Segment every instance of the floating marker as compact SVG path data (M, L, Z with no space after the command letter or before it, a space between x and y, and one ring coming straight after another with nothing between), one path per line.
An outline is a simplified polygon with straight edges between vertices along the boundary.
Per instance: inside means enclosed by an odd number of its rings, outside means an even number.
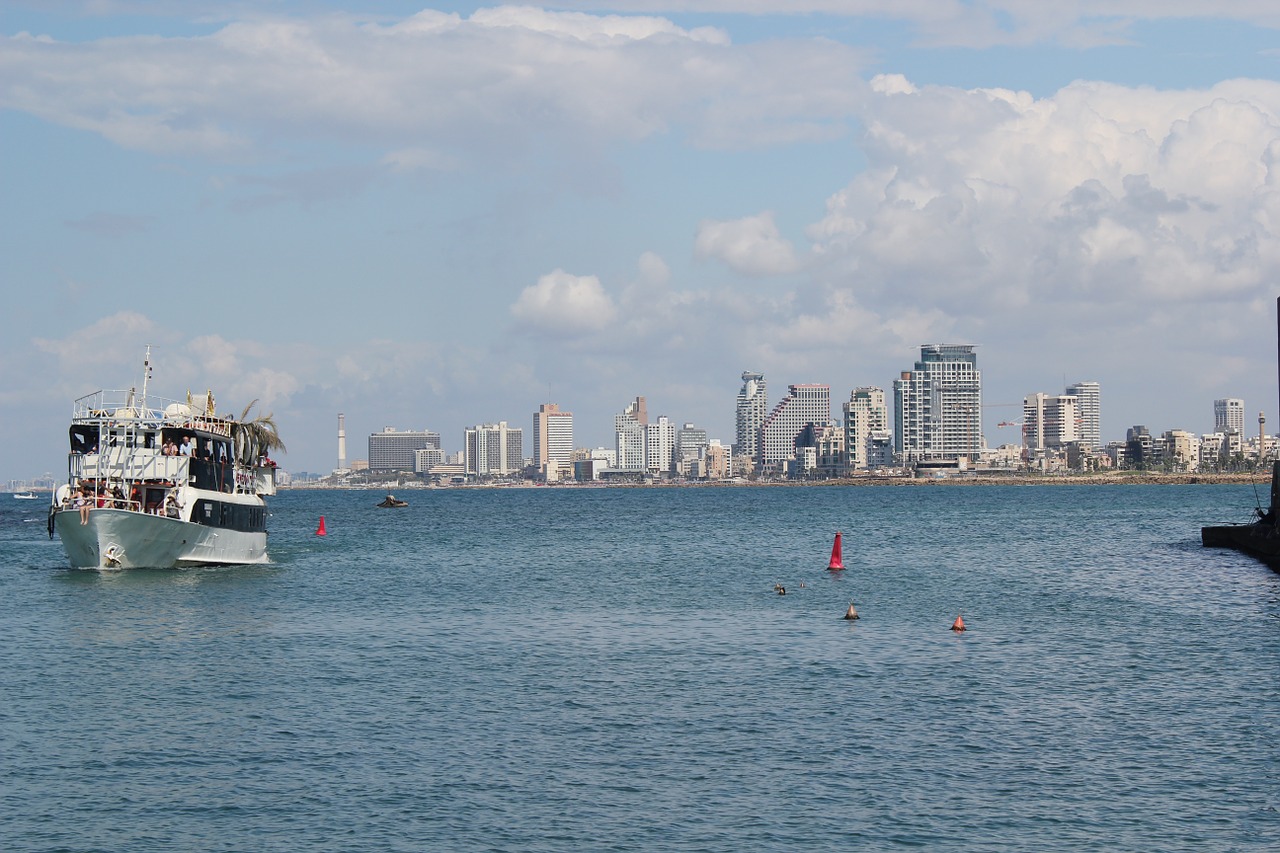
M966 627L962 618L959 614L951 626L950 630L957 632L962 632L966 631Z
M845 567L842 561L842 534L837 532L834 542L828 567L828 570L843 570Z
M843 617L844 620L855 620L860 618L856 610L852 600L846 612Z
M319 518L319 525L314 535L322 536L326 535L325 519L323 515Z

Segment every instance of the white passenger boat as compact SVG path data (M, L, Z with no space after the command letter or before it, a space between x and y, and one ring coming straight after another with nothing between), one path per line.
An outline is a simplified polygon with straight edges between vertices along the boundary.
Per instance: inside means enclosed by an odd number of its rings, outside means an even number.
M283 448L270 415L246 421L248 409L237 418L216 412L213 393L185 402L147 397L151 367L148 347L141 394L132 388L127 391L99 391L76 400L70 428L69 480L55 491L49 515L49 534L59 536L73 567L107 569L140 567L161 568L268 562L265 496L275 494L275 465L267 453Z

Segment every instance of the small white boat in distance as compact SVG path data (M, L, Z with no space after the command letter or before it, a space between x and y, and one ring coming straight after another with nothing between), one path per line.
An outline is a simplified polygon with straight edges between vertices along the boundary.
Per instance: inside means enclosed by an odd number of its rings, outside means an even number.
M275 494L275 464L267 455L270 450L283 449L270 416L248 420L217 413L212 392L185 403L146 396L151 369L148 346L141 395L129 391L101 391L76 399L69 433L68 480L55 491L49 511L49 535L58 534L73 567L102 569L163 568L268 562L265 496Z
M26 491L24 492L14 493L13 498L21 500L33 500L38 497L30 491Z

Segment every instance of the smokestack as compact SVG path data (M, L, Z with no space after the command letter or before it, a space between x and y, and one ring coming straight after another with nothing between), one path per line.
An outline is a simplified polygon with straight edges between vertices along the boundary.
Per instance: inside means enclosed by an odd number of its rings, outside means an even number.
M343 413L339 413L338 418L338 469L343 470L347 469L346 456L346 446L345 417Z

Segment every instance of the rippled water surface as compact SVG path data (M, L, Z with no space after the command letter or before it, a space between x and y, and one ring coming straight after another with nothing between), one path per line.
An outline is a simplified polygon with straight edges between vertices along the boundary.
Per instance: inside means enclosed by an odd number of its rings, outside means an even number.
M272 501L270 567L106 573L69 571L59 543L45 538L43 506L0 496L0 848L13 851L566 850L1266 850L1280 847L1280 575L1241 555L1199 547L1199 525L1244 518L1254 490L1232 486L966 487L407 491L408 509L380 510L376 492L289 492ZM844 531L846 572L824 571L835 530ZM971 630L959 636L946 629L960 612ZM852 600L863 618L840 619ZM323 513L329 536L313 535Z

